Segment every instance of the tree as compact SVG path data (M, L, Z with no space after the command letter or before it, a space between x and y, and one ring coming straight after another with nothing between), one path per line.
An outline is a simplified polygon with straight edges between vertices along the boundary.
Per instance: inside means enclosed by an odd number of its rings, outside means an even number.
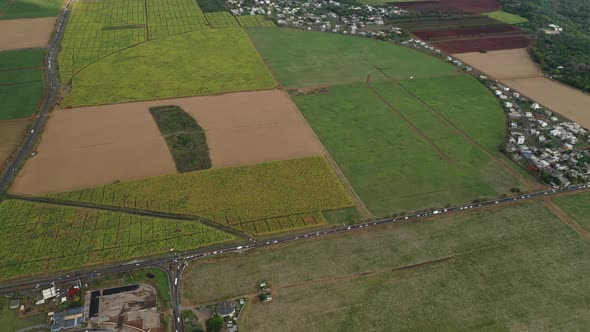
M208 319L206 323L207 331L210 332L220 332L223 328L224 321L222 317L218 316Z

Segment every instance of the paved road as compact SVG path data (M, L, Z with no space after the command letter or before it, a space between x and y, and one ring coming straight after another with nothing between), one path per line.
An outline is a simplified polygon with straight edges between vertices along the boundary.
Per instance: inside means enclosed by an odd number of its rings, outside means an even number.
M59 46L65 27L66 22L70 12L70 6L71 0L68 0L57 21L56 28L48 47L47 64L46 73L47 89L46 98L27 135L16 156L0 174L0 193L6 191L19 169L23 164L31 153L41 132L49 112L54 108L59 90L59 82L57 70L57 57L59 50Z

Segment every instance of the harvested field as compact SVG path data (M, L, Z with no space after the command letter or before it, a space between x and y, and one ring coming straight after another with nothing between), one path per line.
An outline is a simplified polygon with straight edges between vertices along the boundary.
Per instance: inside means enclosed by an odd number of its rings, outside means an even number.
M401 2L396 2L396 6L407 10L423 12L431 12L435 11L440 12L442 11L455 12L484 13L497 11L501 9L500 3L495 0L441 0L439 1L423 1Z
M509 49L524 48L528 47L531 41L529 35L520 35L514 36L512 36L476 38L470 39L462 39L433 43L433 46L440 48L446 52L451 54L458 53L477 52L483 50L488 51Z
M524 95L560 114L578 123L586 128L590 128L590 95L587 94L561 83L544 77L537 77L533 78L522 78L501 80L502 83L514 89Z
M456 58L491 77L498 80L505 79L519 78L536 77L541 73L537 66L530 57L526 48L492 51L486 53L476 52L464 53L455 55Z
M18 194L37 194L75 189L112 183L117 181L161 175L176 172L176 168L165 142L148 110L143 108L131 108L126 105L115 105L107 107L95 107L61 110L56 110L51 116L41 142L37 150L37 155L29 159L12 186L11 191Z
M420 31L414 33L417 37L425 41L429 40L433 40L457 37L468 37L483 36L495 34L502 34L509 33L520 32L521 30L515 27L508 25L496 25L498 26L484 27L475 27L462 29L440 30Z
M26 118L26 119L11 120L5 121L0 121L0 169L2 169L3 165L6 160L13 152L24 137L30 122L30 119Z
M38 48L46 48L48 44L50 37L53 32L56 19L55 17L48 17L44 18L26 19L4 20L0 20L0 44L0 51L17 49Z

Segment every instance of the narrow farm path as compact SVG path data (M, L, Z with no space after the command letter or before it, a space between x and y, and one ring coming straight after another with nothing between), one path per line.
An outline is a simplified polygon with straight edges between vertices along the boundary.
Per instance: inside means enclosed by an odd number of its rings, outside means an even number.
M393 111L405 122L411 127L423 138L431 145L442 158L451 163L452 163L451 159L434 143L430 137L429 137L410 120L406 117L396 108L390 103L381 95L368 83L367 86L375 96L377 96L380 100L384 104Z
M200 223L233 235L238 238L247 239L247 235L232 228L201 217L190 216L177 214L160 212L112 206L108 206L96 204L79 202L66 201L62 201L49 198L41 197L24 196L8 195L9 198L21 200L56 205L100 210L117 212L159 218L163 218L175 220L191 221Z
M402 89L413 97L420 103L430 110L442 120L450 126L465 139L473 145L479 148L484 153L497 163L500 166L529 186L529 187L534 188L539 186L539 184L535 183L512 168L482 145L476 141L446 117L440 112L420 98L411 91L407 89L395 79L391 77L384 71L381 68L375 67L379 71L392 82L397 85Z
M558 217L561 221L569 226L582 236L590 240L590 231L585 228L579 224L568 214L557 205L553 201L550 197L545 197L544 202L551 212Z

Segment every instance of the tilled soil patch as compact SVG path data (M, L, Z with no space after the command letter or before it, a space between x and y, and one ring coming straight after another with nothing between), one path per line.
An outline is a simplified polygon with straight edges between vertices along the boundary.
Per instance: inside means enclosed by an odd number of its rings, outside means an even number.
M55 17L47 17L45 18L24 19L4 20L0 20L0 51L16 49L39 48L46 48L48 45L50 37L53 32L56 19Z

